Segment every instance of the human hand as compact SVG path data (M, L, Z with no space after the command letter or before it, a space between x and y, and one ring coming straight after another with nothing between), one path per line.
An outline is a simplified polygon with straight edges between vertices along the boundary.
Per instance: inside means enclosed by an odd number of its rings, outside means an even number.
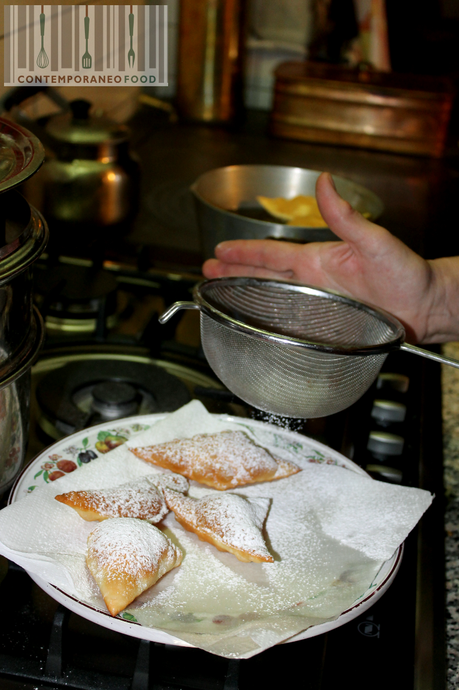
M332 289L386 310L398 318L406 329L408 342L437 342L445 338L440 334L441 310L442 277L445 272L440 260L429 262L423 259L387 230L367 220L338 195L330 174L324 172L317 180L316 196L321 213L330 228L342 241L302 244L272 240L237 240L220 243L215 249L216 259L207 260L203 266L203 275L208 278L228 276L250 276L288 280Z

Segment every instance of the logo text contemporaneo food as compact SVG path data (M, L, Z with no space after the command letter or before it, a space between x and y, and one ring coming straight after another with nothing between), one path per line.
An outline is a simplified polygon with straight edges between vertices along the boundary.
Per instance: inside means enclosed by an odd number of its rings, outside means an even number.
M164 86L168 85L167 60L167 5L5 5L4 10L4 86L26 85L147 86Z

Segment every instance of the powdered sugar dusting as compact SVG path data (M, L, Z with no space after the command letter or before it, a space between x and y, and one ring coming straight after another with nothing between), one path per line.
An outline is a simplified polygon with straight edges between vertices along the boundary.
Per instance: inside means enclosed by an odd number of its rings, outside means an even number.
M142 520L130 518L119 518L103 522L91 532L88 538L88 558L91 562L91 571L96 580L102 577L108 580L117 580L126 576L134 582L144 577L146 573L158 570L164 557L170 570L176 560L181 560L181 553L164 534L157 528Z
M198 434L191 438L179 439L159 445L129 449L139 458L180 473L189 478L221 490L230 489L255 482L268 481L274 479L279 469L278 461L265 449L257 445L242 431L223 431L215 434ZM300 470L291 463L289 475ZM285 471L281 476L287 476Z
M55 496L56 500L77 510L84 519L91 520L121 517L139 518L154 523L160 522L164 518L168 511L161 488L168 487L185 492L188 488L188 483L185 478L172 474L167 475L163 474L152 477L144 477L135 482L130 482L108 489L72 491Z
M132 446L145 447L202 434L243 428L254 441L268 450L273 459L292 459L303 471L278 481L251 484L231 490L254 504L261 498L271 502L263 532L274 563L242 563L231 553L221 552L182 527L171 512L164 519L160 527L186 554L180 567L170 576L163 578L138 598L126 616L147 628L155 640L160 629L214 653L230 657L248 656L326 619L335 618L366 592L382 563L367 554L368 547L377 546L380 554L395 546L390 522L389 535L383 532L387 525L387 502L382 503L380 483L364 477L359 470L349 471L347 461L334 451L316 442L281 429L244 419L236 422L209 414L197 400L151 426L148 431L50 486L35 491L2 511L0 517L1 538L7 553L14 548L13 560L75 598L96 608L104 605L86 566L87 538L94 525L80 519L75 511L65 510L54 499L55 493L79 489L105 489L145 476L154 478L160 469L139 459L128 449ZM404 511L396 510L398 505L411 506L411 497L404 492L394 502L393 513L406 535L423 512L413 508L408 521ZM226 495L192 481L188 491L193 498ZM348 537L351 529L360 537L361 551L343 542L336 535L335 525ZM367 503L371 503L371 531L362 515ZM124 518L114 518L100 524L104 526ZM370 490L371 500L361 501ZM118 630L126 625L120 620ZM265 640L276 631L276 637Z
M189 486L188 480L183 476L170 472L168 473L157 473L154 475L148 477L149 481L154 484L159 488L168 488L173 489L182 493L187 493Z
M267 548L262 533L263 524L269 508L270 500L266 498L254 498L249 501L241 496L230 493L219 495L212 495L199 499L183 496L167 489L165 493L167 502L178 518L191 528L210 536L215 537L226 545L245 553L258 557L262 557L272 561L272 557Z

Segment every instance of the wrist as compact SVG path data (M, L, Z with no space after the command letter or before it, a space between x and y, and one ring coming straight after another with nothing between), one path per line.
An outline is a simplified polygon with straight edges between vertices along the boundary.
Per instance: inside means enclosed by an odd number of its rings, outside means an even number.
M459 340L459 257L447 257L428 261L431 271L431 276L426 307L426 332L421 342L426 344L447 342Z

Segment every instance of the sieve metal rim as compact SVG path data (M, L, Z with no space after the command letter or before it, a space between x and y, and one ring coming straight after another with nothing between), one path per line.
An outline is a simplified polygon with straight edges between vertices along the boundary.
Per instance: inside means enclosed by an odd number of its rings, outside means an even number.
M403 326L395 317L381 309L354 298L348 297L336 291L288 281L261 278L239 277L227 277L201 281L193 288L194 307L222 325L250 337L274 343L337 355L360 356L366 356L377 355L400 349L405 337L405 330ZM279 335L254 326L246 324L224 313L206 299L205 293L210 291L216 284L235 286L257 286L264 285L322 297L344 303L352 307L366 312L375 318L394 328L394 336L387 343L354 347L339 347L315 341L309 341L289 336Z

